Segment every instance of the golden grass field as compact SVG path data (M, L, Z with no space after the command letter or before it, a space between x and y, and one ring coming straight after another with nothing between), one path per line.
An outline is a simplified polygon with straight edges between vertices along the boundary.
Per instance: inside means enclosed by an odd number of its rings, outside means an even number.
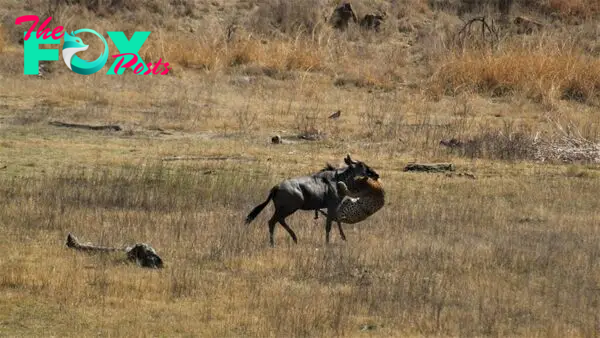
M323 19L338 3L334 1L235 0L217 1L184 0L30 1L0 0L0 197L0 336L152 336L260 337L463 336L592 337L600 334L600 240L598 142L600 131L599 5L591 0L515 0L509 16L527 15L545 24L542 31L518 35L510 24L501 27L493 48L476 33L460 42L454 38L468 19L484 13L489 21L498 15L493 7L475 8L457 17L462 0L352 1L357 15L386 10L388 18L378 34L352 24L344 33L333 29ZM267 221L273 210L270 204L251 225L243 225L247 213L266 198L270 188L286 178L314 173L328 162L339 166L347 153L373 167L381 176L386 192L386 207L362 223L344 226L348 240L343 242L334 226L330 245L325 244L324 217L314 221L313 212L299 211L287 219L299 238L295 245L280 225L276 230L276 248L269 247ZM27 28L14 25L15 17L27 14L54 17L50 27L89 28L99 31L153 31L140 52L146 62L168 61L172 68L168 76L106 75L111 60L101 72L86 77L70 71L61 60L48 63L44 76L23 76L23 47L17 42ZM141 269L118 254L90 255L64 247L69 231L84 241L111 246L148 242L166 262L163 270ZM457 174L403 172L409 162L454 162ZM119 124L124 130L115 132L60 128L47 123L55 120L72 123ZM80 56L91 61L101 53L92 35L81 34L91 48ZM452 151L438 143L447 139L473 140L465 149ZM297 134L318 132L325 137L314 142L295 139ZM271 136L278 134L291 142L271 144ZM338 121L326 118L338 108L343 113ZM170 156L191 156L192 160L165 161ZM117 53L109 39L110 55Z

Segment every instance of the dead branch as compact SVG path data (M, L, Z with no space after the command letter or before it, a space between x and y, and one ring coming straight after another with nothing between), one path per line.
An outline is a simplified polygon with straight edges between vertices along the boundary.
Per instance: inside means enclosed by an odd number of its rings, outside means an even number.
M60 127L75 128L99 131L97 130L116 131L121 131L122 129L120 126L116 125L105 125L95 126L83 124L78 124L68 123L57 121L50 121L49 124L55 126Z
M84 243L86 244L79 243L78 238L73 235L70 232L67 237L66 244L67 247L82 251L95 252L106 252L125 251L125 248L104 247L102 246L94 245L90 243Z
M472 27L475 23L480 22L481 24L481 38L485 43L488 39L493 49L499 40L498 33L496 29L492 19L491 25L487 23L485 16L473 18L466 22L464 26L460 29L457 35L461 46L464 46L465 40L470 36ZM486 40L486 33L490 37Z
M162 259L158 256L156 252L150 245L143 243L138 243L134 245L123 248L105 247L87 243L83 244L78 241L77 237L69 233L67 237L66 244L67 247L80 251L91 253L97 252L97 253L120 252L118 251L125 252L129 261L136 262L137 265L141 267L154 268L162 268L163 264Z
M436 172L455 171L455 165L451 163L443 163L427 164L409 163L404 169L404 171L430 172Z

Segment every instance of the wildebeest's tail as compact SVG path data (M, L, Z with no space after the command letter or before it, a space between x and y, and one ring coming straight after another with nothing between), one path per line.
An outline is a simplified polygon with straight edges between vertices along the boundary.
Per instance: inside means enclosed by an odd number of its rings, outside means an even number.
M262 203L257 206L250 212L246 218L245 224L248 224L253 221L256 217L266 206L273 197L274 197L277 190L277 186L274 186L270 191L270 192L265 202Z

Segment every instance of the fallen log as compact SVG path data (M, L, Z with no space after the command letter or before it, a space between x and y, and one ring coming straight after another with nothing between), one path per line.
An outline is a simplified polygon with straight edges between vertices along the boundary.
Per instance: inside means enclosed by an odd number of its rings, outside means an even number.
M451 163L439 163L429 164L409 163L404 169L404 171L430 172L436 172L455 171L455 165Z
M106 131L120 131L123 129L118 125L103 125L95 126L83 124L78 124L68 123L57 121L50 121L49 124L55 126L59 127L74 128L90 130L99 131L105 130Z
M125 252L129 261L137 262L137 266L149 268L162 268L163 264L162 260L153 248L147 244L143 243L138 243L134 245L123 248L106 247L102 246L94 245L90 243L80 243L76 237L69 232L66 242L66 246L76 250L88 252L98 252L102 253L113 252L118 252L120 251Z

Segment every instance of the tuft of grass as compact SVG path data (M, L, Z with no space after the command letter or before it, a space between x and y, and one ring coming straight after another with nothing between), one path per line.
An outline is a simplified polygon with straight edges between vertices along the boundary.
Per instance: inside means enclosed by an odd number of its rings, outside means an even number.
M5 49L7 42L7 33L5 29L4 28L3 24L0 23L0 53L3 53Z

